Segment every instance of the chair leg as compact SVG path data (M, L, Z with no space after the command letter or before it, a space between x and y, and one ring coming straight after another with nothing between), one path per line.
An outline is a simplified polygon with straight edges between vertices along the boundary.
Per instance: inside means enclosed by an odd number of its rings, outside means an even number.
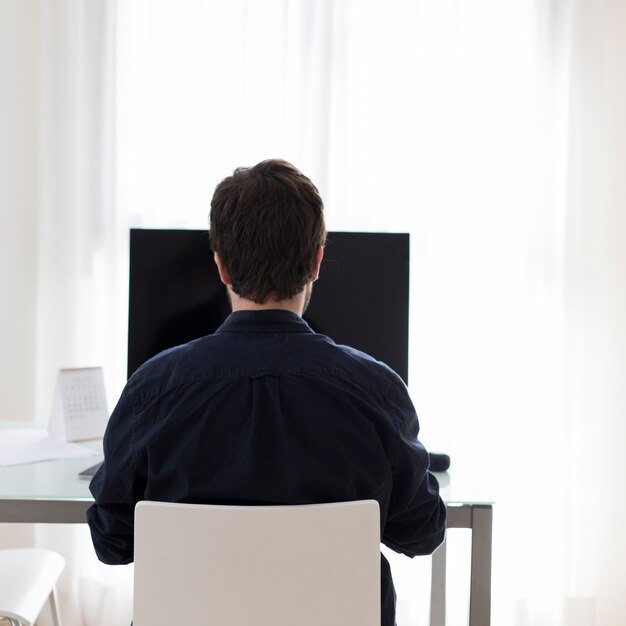
M56 592L56 587L54 585L48 598L49 602L51 615L54 626L62 626L61 615L60 617L59 609L58 600Z
M54 626L62 626L62 623L59 611L58 599L56 592L56 588L54 585L48 598L53 625ZM0 616L0 626L20 626L24 626L21 621L7 616Z

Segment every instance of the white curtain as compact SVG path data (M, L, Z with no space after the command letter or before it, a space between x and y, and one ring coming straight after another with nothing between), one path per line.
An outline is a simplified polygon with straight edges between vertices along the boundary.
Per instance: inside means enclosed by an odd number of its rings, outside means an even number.
M38 273L37 300L37 382L36 415L44 424L50 413L58 368L103 365L110 406L122 389L127 319L127 260L128 218L119 210L115 196L115 45L116 19L114 3L104 0L57 0L42 3L41 88L39 211L37 241ZM107 568L97 562L86 525L37 525L34 532L37 543L60 551L68 563L58 586L65 625L114 626L131 623L132 578L128 568Z
M621 496L626 465L622 444L626 439L626 290L626 182L623 175L626 158L626 6L620 1L606 0L600 3L578 2L573 5L571 18L567 188L564 279L565 393L563 420L564 478L563 486L567 499L563 552L565 556L564 594L567 599L565 617L573 624L626 624L626 600L623 589L626 555L626 541L623 530L626 508Z
M624 474L626 336L624 175L626 128L626 10L618 0L439 0L273 0L269 1L133 0L128 2L60 0L48 4L44 25L46 110L42 130L43 175L39 244L38 404L47 409L57 367L103 363L112 404L125 379L127 227L205 227L213 186L235 167L275 156L291 160L317 183L326 202L329 229L409 231L412 237L410 390L421 419L423 442L452 456L453 479L467 471L489 486L495 500L494 539L493 623L499 626L611 626L626 622L621 584L626 543L620 531L625 515L619 480ZM96 567L89 559L88 537L67 540L67 533L41 529L42 541L73 544L75 557L63 587L76 624L119 624L130 614L128 569ZM393 561L399 596L399 626L427 623L427 561ZM465 617L467 558L457 558L451 565L450 624L463 624Z

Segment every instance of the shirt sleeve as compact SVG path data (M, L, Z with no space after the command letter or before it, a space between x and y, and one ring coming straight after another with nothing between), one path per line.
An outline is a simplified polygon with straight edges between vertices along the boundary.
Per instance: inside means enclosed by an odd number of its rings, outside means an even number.
M389 443L389 454L393 483L392 492L385 526L383 530L382 542L392 549L411 557L419 555L431 554L444 540L446 523L446 507L439 495L439 486L437 480L428 470L428 452L418 440L419 424L414 408L406 390L393 402L392 421L395 427Z
M108 564L126 564L133 561L134 536L134 508L136 503L143 498L146 482L137 459L135 435L136 420L132 392L128 384L109 420L104 439L104 462L91 481L90 490L96 502L87 510L87 519L96 553L101 561Z

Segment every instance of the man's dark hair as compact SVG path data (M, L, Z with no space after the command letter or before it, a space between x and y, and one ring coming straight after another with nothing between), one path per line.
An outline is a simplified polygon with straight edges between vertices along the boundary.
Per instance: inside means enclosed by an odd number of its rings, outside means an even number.
M326 234L323 213L323 202L315 185L291 164L281 160L266 160L252 167L236 169L232 176L226 178L217 186L211 202L210 225L210 240L212 249L218 254L230 277L233 291L241 297L262 305L272 297L276 300L290 299L298 294L313 277L315 252L324 245Z

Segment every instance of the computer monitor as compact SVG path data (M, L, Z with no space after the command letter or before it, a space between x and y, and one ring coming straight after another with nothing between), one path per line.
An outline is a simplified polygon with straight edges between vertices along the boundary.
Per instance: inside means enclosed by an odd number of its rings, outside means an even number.
M327 335L337 342L357 348L386 363L408 382L409 234L329 232L319 279L314 285L312 299L304 317L314 331ZM226 291L219 278L206 231L132 229L130 233L130 283L129 306L128 377L145 361L163 350L214 332L230 312Z

